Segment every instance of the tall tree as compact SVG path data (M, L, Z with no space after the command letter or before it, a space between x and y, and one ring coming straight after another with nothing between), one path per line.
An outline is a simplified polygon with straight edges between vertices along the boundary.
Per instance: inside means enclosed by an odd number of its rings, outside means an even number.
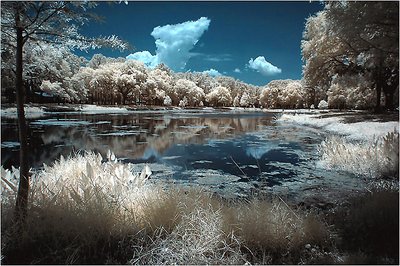
M398 87L399 41L399 3L395 1L391 2L369 1L326 1L324 10L311 17L307 21L302 44L302 54L305 61L304 76L307 86L318 87L326 91L335 75L353 75L365 77L370 77L371 87L376 89L376 99L375 108L379 110L382 91L385 95L385 107L392 108L393 94Z
M399 62L399 5L398 1L392 1L385 2L375 1L365 2L361 1L351 2L337 2L331 1L326 5L327 17L333 31L347 47L349 61L349 65L358 66L372 74L377 96L376 109L380 109L380 97L383 92L385 96L385 108L392 109L393 95L398 85L399 72L398 68Z
M100 19L93 13L88 12L87 10L96 6L96 2L34 2L17 1L13 2L1 2L1 31L2 35L7 36L10 41L16 44L10 44L6 45L15 49L15 84L17 104L20 150L20 179L16 202L16 209L15 211L17 222L24 221L27 213L27 208L29 188L29 164L27 160L28 143L27 136L27 127L24 110L25 92L23 85L23 53L24 45L28 42L42 42L62 45L71 49L75 49L86 50L92 48L99 48L105 46L113 48L118 48L122 50L128 48L128 44L122 41L118 37L113 36L94 38L88 38L82 35L78 31L79 27L93 19Z

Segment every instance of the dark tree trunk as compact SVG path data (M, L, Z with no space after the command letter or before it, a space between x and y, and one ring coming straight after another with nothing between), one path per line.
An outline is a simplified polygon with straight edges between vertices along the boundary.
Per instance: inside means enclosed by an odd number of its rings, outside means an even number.
M22 74L23 70L22 66L23 64L23 47L24 43L23 34L23 29L20 25L20 21L19 10L16 10L15 22L17 27L16 31L17 35L16 67L16 94L17 104L18 124L19 132L20 152L19 156L20 160L20 178L17 196L16 201L16 206L15 213L16 221L23 223L25 219L27 213L27 209L29 186L29 168L27 158L27 150L28 146L27 141L27 129L24 110L24 95Z
M388 110L393 110L393 93L391 92L386 92L385 95L385 108Z
M383 90L385 97L385 108L388 110L393 110L394 108L393 102L394 98L394 94L399 84L399 79L398 70L395 70L396 75L391 75L393 74L389 72L385 81Z
M380 104L381 98L381 94L382 90L380 85L379 82L376 85L376 97L375 112L380 112L381 108Z
M127 95L129 93L121 93L122 98L121 96L122 100L121 98L122 104L122 105L126 105Z

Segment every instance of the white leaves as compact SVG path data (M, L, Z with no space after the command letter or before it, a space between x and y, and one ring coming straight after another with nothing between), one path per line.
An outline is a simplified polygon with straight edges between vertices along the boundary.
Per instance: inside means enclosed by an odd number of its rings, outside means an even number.
M232 97L230 92L226 87L220 86L215 87L210 93L206 95L206 100L213 106L230 106L232 102Z
M33 174L31 180L31 192L36 195L40 195L44 197L49 197L48 201L55 202L70 199L77 205L85 206L100 196L110 202L115 202L116 199L122 201L126 200L131 201L133 197L140 196L144 191L144 185L152 173L150 168L147 164L138 174L133 172L134 165L119 162L114 153L110 151L107 156L108 161L102 161L101 155L96 154L89 152L83 155L77 154L66 159L63 156L51 166L45 166L44 169ZM5 199L13 199L18 190L19 170L14 168L7 170L0 166L1 174L1 179L2 193L10 193ZM41 197L33 197L32 200L41 200Z
M141 173L139 177L139 179L141 183L141 184L145 181L151 176L152 172L149 166L146 164Z
M325 100L321 100L318 105L318 109L327 109L328 108L328 104Z
M304 96L303 98L304 91L303 87L300 81L296 80L274 80L267 84L267 85L263 90L260 95L260 103L263 107L268 108L299 108L303 106Z
M172 101L170 97L168 96L169 95L165 96L163 103L165 106L169 106L172 105Z
M200 88L192 81L185 79L178 79L175 84L174 88L179 96L180 96L182 100L180 101L179 106L184 107L188 105L193 106L198 106L199 102L203 100L205 96L204 91Z
M107 157L108 161L112 162L113 163L117 163L117 159L114 153L109 150L107 152Z
M335 75L332 79L331 84L327 93L328 97L328 103L330 108L334 108L363 109L373 108L376 102L376 97L374 87L371 83L370 78L367 74L361 74L357 75L351 74L345 74L343 75Z
M324 10L307 19L301 47L304 62L303 73L304 79L309 87L313 88L317 93L316 102L326 98L325 92L329 89L328 102L330 107L342 107L367 109L374 104L372 93L368 93L366 89L361 92L354 84L348 89L341 81L334 84L332 77L336 74L343 76L348 76L352 75L362 83L368 82L367 86L371 92L375 87L377 76L382 75L386 76L390 74L390 69L396 69L395 71L398 75L398 56L393 57L392 54L398 54L398 7L394 2L369 2L347 1L334 1L326 4ZM339 86L341 82L345 87ZM372 77L367 75L373 73Z

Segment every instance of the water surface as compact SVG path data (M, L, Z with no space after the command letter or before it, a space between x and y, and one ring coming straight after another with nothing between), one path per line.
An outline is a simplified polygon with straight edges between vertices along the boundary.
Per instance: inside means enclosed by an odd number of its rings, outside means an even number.
M110 149L122 161L138 164L149 163L154 173L153 178L172 180L176 182L195 182L222 190L235 183L244 190L277 186L287 182L305 182L323 175L320 169L316 169L317 146L325 137L320 131L312 129L277 122L275 118L276 114L260 112L248 112L214 111L205 113L194 111L165 111L163 112L134 112L123 114L107 114L87 115L79 113L66 113L50 114L38 119L29 119L29 140L30 146L29 159L32 167L39 168L45 163L50 164L61 155L67 156L74 152L85 150L100 152L104 157ZM16 120L2 118L2 154L1 163L7 168L18 165L18 151L19 147Z

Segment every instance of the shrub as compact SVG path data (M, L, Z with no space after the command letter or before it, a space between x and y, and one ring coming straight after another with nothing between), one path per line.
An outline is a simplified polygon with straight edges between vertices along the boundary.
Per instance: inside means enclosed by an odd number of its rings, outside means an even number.
M386 136L375 139L371 141L367 141L356 143L352 143L341 137L335 136L331 137L324 141L322 143L319 149L322 163L329 168L334 168L350 172L356 175L372 178L378 178L387 176L398 177L399 155L399 132L389 132Z
M328 108L328 104L325 100L321 100L318 105L318 109L327 109Z
M342 237L340 248L350 253L346 260L346 264L354 262L365 264L399 264L399 196L398 191L383 191L375 191L350 199L349 207L342 210L336 213L334 223Z

